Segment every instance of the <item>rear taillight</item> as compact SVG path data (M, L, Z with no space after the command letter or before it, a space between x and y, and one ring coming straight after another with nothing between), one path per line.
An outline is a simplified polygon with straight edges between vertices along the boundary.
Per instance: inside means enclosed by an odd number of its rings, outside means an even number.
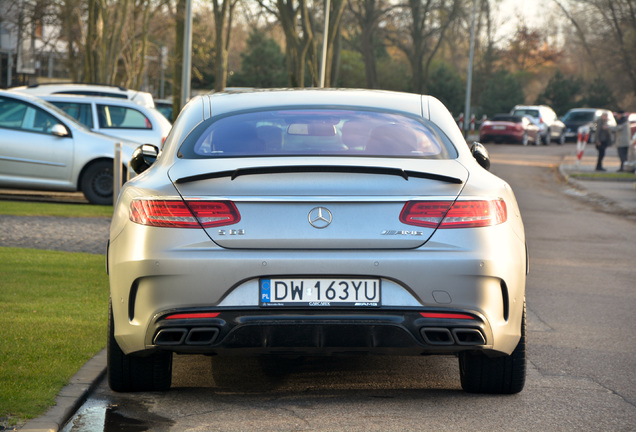
M130 206L130 220L141 225L178 228L205 228L235 224L240 221L240 215L234 204L229 201L193 201L171 200L150 200L140 199L132 202Z
M400 215L400 221L406 224L431 228L467 228L491 226L503 223L507 220L507 209L505 203L502 199L494 200L444 201L411 201L406 203Z

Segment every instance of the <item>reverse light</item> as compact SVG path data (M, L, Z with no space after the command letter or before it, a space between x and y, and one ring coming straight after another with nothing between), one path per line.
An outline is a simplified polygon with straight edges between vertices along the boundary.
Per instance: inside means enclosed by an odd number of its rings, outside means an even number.
M457 313L443 313L421 312L420 315L425 318L449 319L468 319L473 320L475 319L472 315Z
M160 227L183 228L207 228L234 224L240 222L240 215L235 205L230 201L193 201L171 200L149 200L141 199L131 202L130 209L130 220L141 225Z
M469 228L490 226L500 224L507 220L507 208L503 199L491 200L447 201L410 201L405 204L400 215L400 221L406 224L431 228L447 229L452 228Z

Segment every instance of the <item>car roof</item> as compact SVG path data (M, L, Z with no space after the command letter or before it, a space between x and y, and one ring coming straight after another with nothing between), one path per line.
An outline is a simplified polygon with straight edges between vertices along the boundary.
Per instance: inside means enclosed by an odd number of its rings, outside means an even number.
M428 118L428 113L422 111L428 107L423 107L423 96L415 94L379 90L323 89L274 89L246 90L239 92L221 92L200 96L208 105L209 117L246 109L289 107L297 106L302 107L343 107L391 110Z
M74 83L40 83L27 86L14 87L8 90L30 93L37 95L62 94L79 94L77 92L88 92L87 95L92 96L90 92L107 93L116 98L127 99L148 107L154 107L154 101L150 93L138 90L127 89L123 87L100 84ZM94 96L105 96L101 94Z
M80 95L72 94L46 94L37 96L48 101L74 101L86 103L94 102L98 103L100 102L129 107L137 109L141 108L142 111L146 111L149 107L138 103L129 99L117 98L118 97L98 96Z

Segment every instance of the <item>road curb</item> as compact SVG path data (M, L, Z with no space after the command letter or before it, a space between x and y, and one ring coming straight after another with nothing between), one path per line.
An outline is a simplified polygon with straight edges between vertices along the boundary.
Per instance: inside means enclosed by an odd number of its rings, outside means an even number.
M84 402L88 396L97 386L106 373L106 349L104 349L96 355L81 367L79 371L71 378L69 382L58 394L56 398L55 405L51 408L43 415L35 419L29 421L22 427L19 430L23 432L58 432L72 417Z

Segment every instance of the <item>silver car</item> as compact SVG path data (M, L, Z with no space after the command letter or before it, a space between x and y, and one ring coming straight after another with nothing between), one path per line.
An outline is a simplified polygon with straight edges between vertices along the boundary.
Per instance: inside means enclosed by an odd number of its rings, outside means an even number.
M177 120L161 154L154 146L141 146L133 157L132 166L143 173L125 184L116 205L111 226L108 259L110 280L108 381L114 391L165 390L171 386L172 353L188 354L296 356L350 354L457 355L462 386L468 392L509 394L521 391L525 381L525 288L527 260L524 226L510 185L485 170L490 161L481 145L467 146L450 113L435 97L381 91L312 89L219 93L197 97L188 103Z
M140 144L152 144L159 147L163 144L171 128L171 124L157 109L144 106L129 100L95 96L67 95L44 95L40 97L61 109L81 123L96 132L136 142Z
M134 150L140 144L92 132L54 106L34 96L12 92L0 91L0 187L22 189L29 189L59 191L82 191L89 202L96 204L111 204L113 200L113 169L116 143L121 143L122 172L124 172Z

